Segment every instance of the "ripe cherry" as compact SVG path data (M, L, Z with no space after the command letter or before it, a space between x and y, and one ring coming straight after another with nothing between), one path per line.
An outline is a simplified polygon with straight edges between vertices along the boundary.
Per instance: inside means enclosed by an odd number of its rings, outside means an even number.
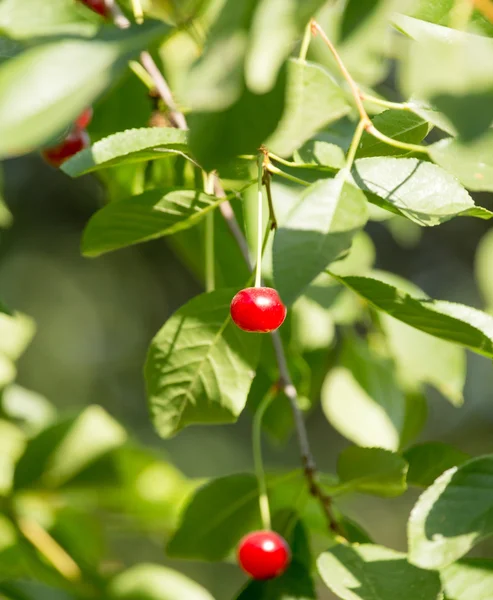
M109 17L109 11L107 6L105 0L80 0L82 3L95 12L99 14L104 17Z
M55 167L59 167L64 162L77 153L90 145L88 133L76 127L66 136L66 138L56 146L48 148L42 151L42 155L49 164Z
M243 570L254 579L259 580L264 580L274 578L282 574L290 564L291 554L289 546L285 539L278 534L272 531L256 531L248 534L240 541L237 552L238 561Z
M282 324L285 319L287 311L276 290L268 287L250 287L242 290L235 295L231 303L230 310L232 319L239 328L245 331L252 332L260 332L267 333L275 330Z
M93 115L93 111L91 107L89 107L84 110L75 121L75 126L79 128L80 129L85 129L89 125L92 120Z

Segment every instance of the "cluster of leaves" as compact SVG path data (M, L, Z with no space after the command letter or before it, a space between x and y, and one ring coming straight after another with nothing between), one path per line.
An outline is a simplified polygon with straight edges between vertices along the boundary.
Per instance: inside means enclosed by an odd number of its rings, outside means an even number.
M493 561L462 559L476 543L493 534L493 455L474 459L444 444L413 445L427 418L426 384L433 386L457 407L463 402L465 348L493 359L493 318L486 312L452 302L432 299L406 280L374 269L375 249L363 229L370 219L429 228L457 217L491 218L493 213L475 204L470 191L493 191L493 26L478 13L472 14L468 33L448 27L457 17L454 2L349 1L330 5L322 0L231 0L189 1L178 13L171 2L151 0L144 7L155 20L120 31L99 24L83 7L74 7L70 0L49 0L47 12L33 10L34 0L0 1L0 89L0 158L21 154L56 139L85 106L95 103L91 148L70 159L62 169L73 178L96 171L107 185L108 203L91 218L83 234L82 253L91 257L165 235L178 256L201 281L205 281L203 218L213 219L217 290L193 298L167 321L151 343L144 371L153 421L160 436L171 437L190 424L233 423L248 404L253 411L280 377L269 338L240 332L230 320L229 303L235 292L249 282L249 271L216 208L229 199L249 243L256 239L256 152L264 144L276 167L272 190L279 227L264 252L263 274L291 309L281 334L302 407L308 410L320 399L328 422L354 444L339 455L337 475L321 475L326 492L335 497L356 492L393 498L412 485L426 488L409 517L407 555L376 545L355 523L338 514L347 542L333 538L315 507L299 471L269 475L268 488L275 526L292 544L294 561L283 577L269 583L247 583L238 599L315 599L313 549L324 544L315 566L326 585L342 600L409 599L489 600L492 594ZM173 526L176 509L190 489L173 470L173 499L157 497L154 470L173 468L125 445L123 430L98 408L89 408L74 420L48 425L31 423L29 405L21 416L27 429L5 424L12 433L12 449L5 453L5 553L18 552L19 514L29 519L30 501L40 490L57 492L46 520L51 534L83 566L93 587L100 580L93 550L73 546L72 528L83 526L65 494L84 484L84 500L99 508L111 497L111 509L137 511L142 520L155 515ZM228 560L242 535L260 525L256 478L246 473L209 481L192 496L166 548L171 557L212 561ZM345 157L356 129L357 111L343 78L319 39L313 40L308 60L293 57L314 14L339 47L341 57L363 91L371 90L387 77L392 57L397 59L399 88L407 103L386 106L375 90L367 103L374 127L388 138L386 142L364 133L350 174L344 173ZM153 109L143 85L126 65L148 46L162 59L165 74L189 122L189 131L147 126ZM151 600L169 597L209 597L175 574L153 567L139 567L105 582L107 597ZM23 316L0 315L11 335L0 335L0 371L4 408L23 405L11 395L33 398L12 384L15 360L29 335L29 325ZM284 441L293 430L292 418L281 392L265 414L264 429L274 440ZM201 170L217 170L227 198L202 190ZM44 575L29 553L30 571L15 572L22 561L5 562L4 578ZM30 598L29 592L9 582L1 592L8 598ZM477 265L486 272L491 236L481 246ZM120 486L128 486L131 506L119 506ZM487 272L483 282L488 299L493 297ZM139 496L151 487L152 507Z

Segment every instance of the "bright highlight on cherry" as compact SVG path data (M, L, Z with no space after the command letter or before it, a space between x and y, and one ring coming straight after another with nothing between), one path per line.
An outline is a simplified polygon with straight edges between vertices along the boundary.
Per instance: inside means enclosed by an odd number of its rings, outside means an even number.
M241 540L238 547L237 556L239 564L244 571L254 579L259 580L265 580L274 578L279 576L288 568L291 558L291 552L288 544L284 538L278 534L272 531L256 531L248 534Z
M275 289L267 287L250 287L242 290L235 295L231 303L230 310L231 316L236 325L241 329L249 332L266 333L274 331L281 326L286 317L287 310L278 293Z

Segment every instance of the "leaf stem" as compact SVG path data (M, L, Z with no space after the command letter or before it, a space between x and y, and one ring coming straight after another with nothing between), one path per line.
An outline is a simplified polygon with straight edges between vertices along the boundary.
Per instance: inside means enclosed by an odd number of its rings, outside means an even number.
M257 181L257 256L255 272L255 280L254 287L261 287L262 263L263 230L263 182L264 160L264 155L259 152L257 159L258 178Z
M355 131L346 159L346 163L344 169L345 173L345 177L350 174L356 155L357 151L359 147L363 133L365 129L365 122L362 120L360 120Z
M270 229L273 230L277 229L278 225L273 201L271 185L271 173L265 168L264 170L263 181L266 191L268 202L270 222Z
M269 157L279 163L289 167L300 167L300 164L295 162L284 159L269 151L268 154Z
M310 21L306 26L301 46L299 55L299 59L306 62L309 47L311 39L312 31L312 22Z
M371 124L365 130L374 137L385 143L394 147L409 151L410 152L415 152L427 154L429 153L429 149L425 146L413 144L406 143L389 137L382 133Z
M305 186L309 186L312 184L299 178L289 174L281 170L275 166L269 163L267 167L269 172L280 176L295 183Z
M260 513L263 527L266 531L271 529L271 518L265 473L262 456L262 446L261 442L262 432L262 423L263 417L267 409L276 396L278 391L277 387L273 386L263 399L258 407L254 417L252 431L252 444L254 461L254 465L259 491L259 503Z
M135 20L137 24L142 24L144 21L144 14L142 5L141 0L132 0L132 8L134 15Z
M214 291L215 287L215 281L214 230L214 211L210 211L205 218L205 275L206 291L209 292ZM203 172L204 182L204 189L205 193L211 196L214 194L214 175Z
M383 99L364 92L360 92L360 97L365 101L381 106L385 108L399 110L408 111L412 111L411 107L408 103L404 102L400 103L398 102L394 102Z

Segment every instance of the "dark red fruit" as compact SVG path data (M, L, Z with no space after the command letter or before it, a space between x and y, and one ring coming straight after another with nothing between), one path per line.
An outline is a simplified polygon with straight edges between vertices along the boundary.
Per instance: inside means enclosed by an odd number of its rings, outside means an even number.
M42 155L49 164L55 167L59 167L64 162L77 153L90 145L88 133L78 128L74 128L61 143L56 146L43 150Z
M95 12L99 14L104 17L109 17L109 11L106 5L105 0L80 0L82 3Z
M275 330L284 322L286 315L286 308L282 302L276 290L268 287L253 287L246 288L237 293L232 300L230 310L232 318L238 327L245 331L267 333Z
M93 111L91 107L89 107L84 110L80 115L75 122L75 126L79 128L80 129L85 129L89 125L92 120L93 115Z
M259 580L263 580L275 578L283 573L289 565L291 557L290 549L285 539L278 534L272 531L257 531L247 534L240 542L238 548L237 555L238 561L243 570L254 579Z

